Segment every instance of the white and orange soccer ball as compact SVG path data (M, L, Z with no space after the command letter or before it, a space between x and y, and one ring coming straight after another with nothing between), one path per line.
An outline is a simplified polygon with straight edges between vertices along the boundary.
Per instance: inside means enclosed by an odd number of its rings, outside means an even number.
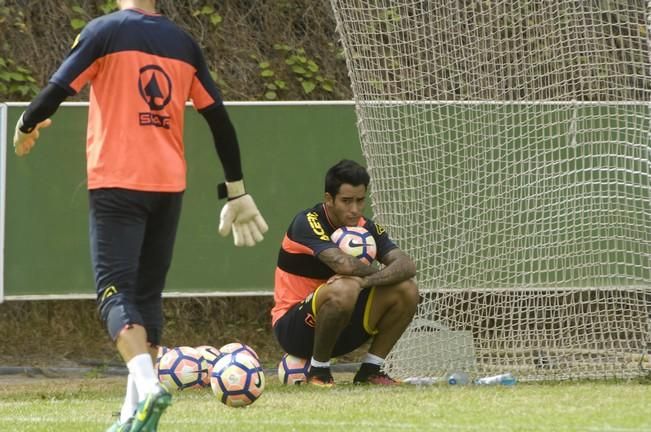
M243 407L249 405L258 399L264 390L265 384L265 375L257 360L248 354L243 352L233 354L226 354L221 357L214 366L211 376L211 387L214 394L224 404L231 407Z
M375 240L371 233L363 227L357 226L343 226L334 231L330 239L343 251L348 254L356 257L366 264L371 264L376 257L377 249Z
M278 366L278 376L279 380L282 384L297 385L307 381L307 374L310 364L308 359L304 359L288 354L284 354Z
M225 345L219 348L220 355L231 354L235 354L243 352L251 356L259 362L259 358L256 352L249 346L245 344L238 342L234 342Z
M182 346L168 350L161 358L158 365L158 375L159 381L165 385L169 389L182 390L195 387L201 387L208 368L207 362L199 351L194 348L187 346Z
M212 370L214 365L217 361L220 356L222 355L218 349L213 346L209 345L202 345L195 348L202 354L202 355L207 363L207 372L208 373L204 374L202 385L206 387L210 386L210 382Z
M162 346L158 346L157 356L156 359L154 367L155 367L156 372L158 372L160 360L165 353L169 351L169 348L161 345Z

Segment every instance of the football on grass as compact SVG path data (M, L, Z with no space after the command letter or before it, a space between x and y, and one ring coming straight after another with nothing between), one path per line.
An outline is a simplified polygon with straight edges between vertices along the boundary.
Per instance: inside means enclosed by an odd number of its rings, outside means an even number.
M343 226L334 231L330 238L343 252L356 257L366 264L370 264L375 259L376 253L376 245L375 240L371 233L363 227L355 226L351 227Z
M173 390L182 390L195 387L201 387L203 382L204 377L208 370L208 366L206 361L200 352L194 348L187 346L182 346L168 350L161 358L158 364L158 377L160 382L166 385L167 388Z
M218 349L213 346L209 345L202 345L195 348L202 354L202 355L207 363L207 372L208 373L204 374L202 385L209 388L212 369L218 358L222 355Z
M263 391L265 386L265 376L257 360L248 354L243 352L233 354L225 354L214 365L211 376L211 387L214 394L221 402L230 407L243 407L249 405L259 398Z
M278 376L279 380L282 384L295 385L306 382L307 378L307 374L310 364L308 360L288 354L284 354L278 366Z
M223 346L218 349L220 355L231 354L235 354L243 352L251 356L255 359L259 361L259 357L253 348L245 344L238 342L233 342Z

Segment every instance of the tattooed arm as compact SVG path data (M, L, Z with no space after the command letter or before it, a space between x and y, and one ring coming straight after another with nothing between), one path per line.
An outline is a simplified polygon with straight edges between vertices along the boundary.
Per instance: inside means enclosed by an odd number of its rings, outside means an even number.
M336 273L340 275L353 276L357 276L362 279L361 286L363 288L374 286L392 285L404 281L413 277L416 273L416 266L409 256L397 248L390 251L383 257L382 263L386 266L379 271L376 267L364 264L358 259L346 254L337 248L331 248L324 251L318 255L319 259L331 268Z
M400 249L396 248L391 250L383 257L382 262L385 266L379 271L362 277L362 283L361 288L365 288L375 286L393 285L409 279L416 275L416 266L412 259Z
M377 268L363 263L358 259L345 253L338 248L329 248L318 254L318 258L335 272L336 274L348 276L354 276L363 277L378 272Z

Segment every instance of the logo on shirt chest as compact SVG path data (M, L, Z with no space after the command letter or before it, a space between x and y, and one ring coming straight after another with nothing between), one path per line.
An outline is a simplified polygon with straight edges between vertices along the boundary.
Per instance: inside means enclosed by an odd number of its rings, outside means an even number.
M325 232L322 226L318 220L318 214L315 212L309 212L307 216L308 223L313 231L321 240L328 241L331 239Z
M139 71L138 88L142 99L148 104L151 112L139 112L139 124L142 126L152 126L161 127L166 129L170 129L170 117L154 112L163 110L168 105L171 100L172 94L172 82L168 74L159 65L149 65L142 67Z

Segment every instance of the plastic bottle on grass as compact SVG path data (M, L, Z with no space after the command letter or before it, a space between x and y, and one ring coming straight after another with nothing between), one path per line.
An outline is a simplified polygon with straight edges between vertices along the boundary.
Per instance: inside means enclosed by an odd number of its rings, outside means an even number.
M507 373L498 375L480 378L475 381L475 384L480 385L501 385L510 386L515 385L517 381L515 377L510 373Z
M449 374L447 378L447 381L449 385L465 385L469 383L469 378L468 374L462 371L457 371Z

